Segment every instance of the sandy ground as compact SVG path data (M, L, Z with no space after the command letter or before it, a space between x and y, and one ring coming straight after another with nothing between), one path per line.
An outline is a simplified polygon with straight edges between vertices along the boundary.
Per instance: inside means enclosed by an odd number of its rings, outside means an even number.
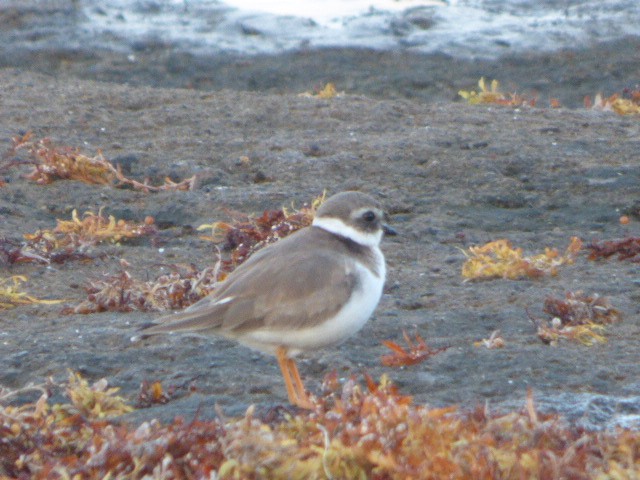
M303 203L322 193L361 188L384 201L401 236L384 240L389 274L381 305L361 333L339 347L308 356L300 365L308 388L316 393L325 374L335 369L342 378L365 371L378 378L384 372L417 401L437 406L456 404L470 407L487 402L494 408L520 408L530 387L542 409L558 411L585 425L639 424L640 404L639 320L640 276L637 262L587 261L585 253L554 277L514 281L462 282L463 248L504 237L531 254L550 246L563 250L574 235L588 242L639 234L640 120L592 110L474 106L451 101L458 88L474 86L478 69L506 75L513 83L530 87L532 78L546 78L549 92L571 105L598 87L612 92L638 74L625 66L635 41L597 72L603 51L614 52L616 45L598 46L595 50L519 61L477 65L462 76L438 68L422 71L424 85L442 92L438 97L405 92L397 55L361 54L358 66L368 62L371 78L379 79L363 92L356 73L339 84L348 94L328 100L301 97L294 93L314 87L297 76L288 84L280 68L287 59L249 61L257 78L277 77L280 88L250 88L240 79L234 90L188 83L189 74L164 77L150 67L160 65L149 55L145 76L131 69L132 85L93 81L87 72L113 72L109 80L118 80L110 55L92 57L93 69L86 69L86 57L55 63L48 76L25 68L47 70L45 62L0 69L0 142L9 150L11 137L30 130L61 145L77 146L91 156L100 148L108 159L125 164L129 177L177 180L197 174L196 191L152 194L64 181L41 187L22 178L28 167L2 171L7 186L0 188L0 236L19 240L23 234L55 226L55 219L68 219L72 210L100 209L119 218L141 221L150 214L163 229L158 239L95 247L98 259L88 263L70 261L62 265L0 265L2 275L28 275L28 293L39 297L67 299L66 306L85 299L84 284L119 271L119 260L125 258L134 277L152 279L167 271L167 264L192 263L202 268L215 262L212 248L189 227L229 218L228 209L249 213ZM60 306L25 306L0 312L1 387L16 388L48 378L63 382L70 368L93 380L105 377L134 403L142 380L159 381L176 392L171 403L132 413L131 421L152 417L168 419L176 415L213 417L216 403L228 414L241 414L252 402L264 409L287 401L276 360L221 339L165 335L134 345L128 340L139 326L161 315L157 313L109 313L62 316ZM545 298L579 290L606 296L625 318L608 329L608 343L589 347L567 342L553 348L540 342L528 314L541 318ZM381 366L382 340L402 341L402 330L419 333L434 347L449 345L449 349L421 364L399 370ZM489 336L496 328L502 331L506 346L495 351L473 346L473 342ZM357 56L353 52L317 53L330 66ZM555 84L556 66L565 58L564 79ZM622 213L632 216L630 225L619 225ZM590 65L575 65L574 59L592 59ZM165 88L173 83L202 89ZM399 73L385 84L386 71ZM455 62L443 57L442 64L452 68ZM291 63L304 72L304 61Z

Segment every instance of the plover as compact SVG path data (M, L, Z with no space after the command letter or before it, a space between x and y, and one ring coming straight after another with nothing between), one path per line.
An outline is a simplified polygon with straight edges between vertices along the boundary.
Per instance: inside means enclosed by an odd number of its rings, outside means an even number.
M362 328L374 311L381 297L386 274L385 260L379 246L384 234L395 235L395 231L383 223L386 216L380 204L370 196L361 192L347 191L332 196L321 205L311 225L255 253L229 275L215 291L183 311L160 319L157 324L141 330L142 337L168 332L195 332L233 339L247 346L276 356L284 379L289 401L298 407L310 409L314 406L303 386L294 357L303 352L321 349L339 344Z

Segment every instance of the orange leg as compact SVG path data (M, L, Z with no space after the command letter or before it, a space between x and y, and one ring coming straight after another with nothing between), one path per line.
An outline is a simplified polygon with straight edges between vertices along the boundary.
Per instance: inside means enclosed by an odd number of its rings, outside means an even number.
M297 397L296 394L289 369L289 360L286 355L286 349L283 347L278 347L276 354L277 359L284 379L287 392L290 403L295 405Z
M288 359L288 363L289 371L293 378L294 388L296 389L296 393L298 400L298 406L302 408L309 409L314 409L313 404L309 398L306 392L298 370L297 365L293 359Z
M288 358L286 348L282 347L277 348L276 355L285 383L289 400L292 404L305 409L313 409L314 406L306 393L295 362L293 359Z

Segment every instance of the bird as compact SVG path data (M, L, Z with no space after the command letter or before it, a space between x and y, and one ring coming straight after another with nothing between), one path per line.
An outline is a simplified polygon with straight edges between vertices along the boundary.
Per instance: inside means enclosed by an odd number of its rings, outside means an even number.
M313 409L314 405L305 389L294 358L304 352L319 350L338 345L360 330L372 315L380 300L386 276L385 258L379 246L384 235L397 235L396 231L385 223L389 219L380 203L370 195L357 191L345 191L331 196L319 207L311 224L256 252L229 274L220 286L207 296L180 312L161 318L141 331L141 338L164 333L192 332L223 337L276 357L284 380L289 402L302 409Z

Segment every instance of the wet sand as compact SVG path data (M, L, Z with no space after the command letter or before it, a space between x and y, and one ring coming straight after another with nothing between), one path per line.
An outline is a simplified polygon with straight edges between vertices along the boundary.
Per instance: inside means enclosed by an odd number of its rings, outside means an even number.
M192 263L203 269L215 261L212 248L191 227L229 218L228 209L249 213L306 202L324 192L361 189L381 198L401 236L384 240L389 275L383 299L370 324L340 347L308 356L300 365L310 390L317 392L323 376L335 368L342 378L365 371L377 377L385 372L417 401L437 406L456 404L470 407L487 402L494 408L520 408L530 387L542 409L558 411L587 426L637 424L640 410L640 366L638 360L638 263L611 261L590 262L584 254L554 277L513 281L463 282L460 271L465 258L460 249L504 237L533 254L549 246L564 249L574 234L586 242L637 235L640 121L580 107L584 95L633 88L638 78L638 38L631 38L578 51L527 55L488 62L465 62L445 56L351 50L322 50L253 58L195 58L152 45L141 47L133 63L113 52L49 51L4 50L0 62L0 139L8 150L11 137L29 131L62 145L77 146L91 156L100 148L108 159L126 164L129 177L178 180L196 174L199 183L195 191L151 194L68 181L38 186L22 178L28 168L3 171L7 185L0 189L0 236L15 239L69 217L72 210L100 209L117 217L140 221L150 214L163 229L157 240L95 246L96 261L52 265L0 265L3 275L27 275L30 295L65 299L72 306L85 298L84 284L118 270L121 257L127 260L134 277L152 279L165 272L168 264ZM134 403L142 380L159 380L177 392L170 403L133 413L131 419L185 415L214 416L214 403L230 414L241 414L252 402L264 409L287 400L275 360L221 339L167 336L132 345L129 339L139 326L158 317L160 313L110 313L62 316L60 306L26 306L2 312L3 364L0 385L14 389L50 377L64 382L69 368L93 380L105 377ZM544 298L579 290L606 296L625 318L608 329L608 343L589 347L567 342L553 348L540 342L528 314L541 317ZM504 85L540 92L540 108L467 105L456 98L458 90L473 88L481 75L499 78ZM382 340L402 341L402 330L417 331L434 347L449 345L450 349L421 364L399 370L381 366ZM346 95L327 100L300 97L296 94L332 80ZM489 336L496 329L501 329L507 345L498 351L475 347L473 342ZM564 108L545 108L548 97L559 98ZM618 224L622 213L632 217L628 226Z

